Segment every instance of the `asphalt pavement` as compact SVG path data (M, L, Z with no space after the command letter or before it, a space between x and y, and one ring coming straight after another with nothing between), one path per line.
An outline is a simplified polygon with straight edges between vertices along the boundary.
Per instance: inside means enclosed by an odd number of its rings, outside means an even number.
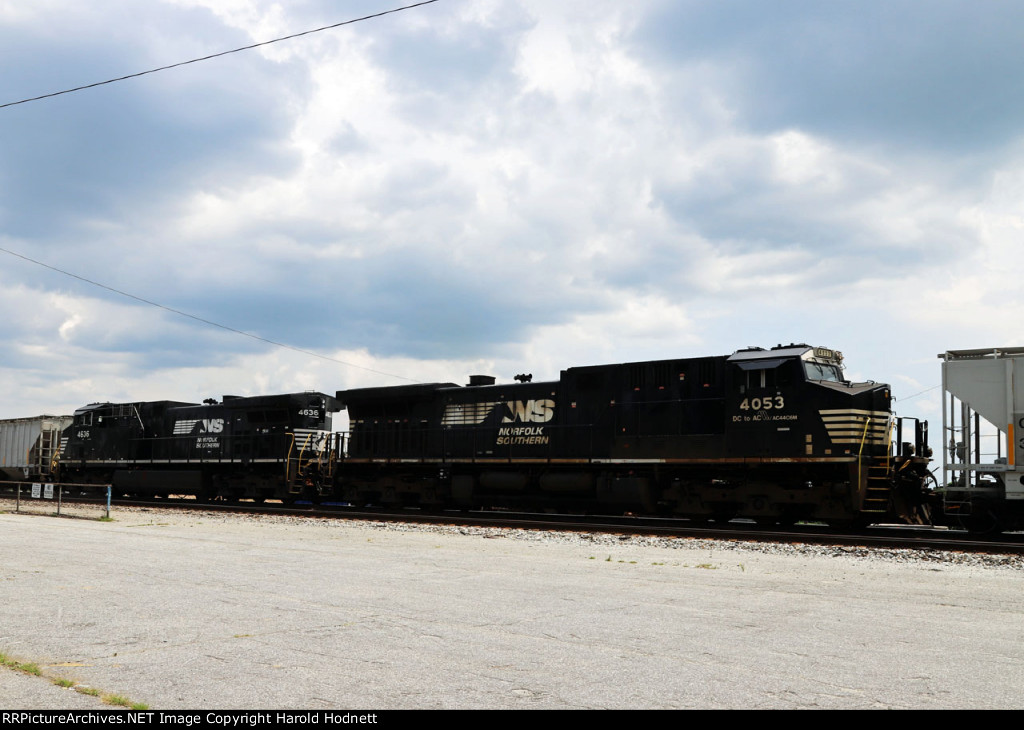
M1024 673L1024 638L1020 599L1024 573L1020 567L988 567L949 561L876 558L825 550L738 549L682 539L647 545L613 538L492 537L470 531L395 530L333 520L298 520L270 524L252 518L115 512L113 522L0 513L0 653L41 666L42 677L0 668L0 708L55 709L110 707L101 697L117 696L155 709L648 708L1020 708ZM52 684L58 677L98 691L98 698Z

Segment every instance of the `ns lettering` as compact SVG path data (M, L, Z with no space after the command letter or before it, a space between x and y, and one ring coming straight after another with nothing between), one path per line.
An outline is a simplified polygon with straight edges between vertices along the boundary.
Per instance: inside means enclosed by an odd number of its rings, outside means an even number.
M523 422L544 423L551 421L554 415L555 402L549 398L540 400L518 401L507 401L506 405L509 411L502 419L503 423Z

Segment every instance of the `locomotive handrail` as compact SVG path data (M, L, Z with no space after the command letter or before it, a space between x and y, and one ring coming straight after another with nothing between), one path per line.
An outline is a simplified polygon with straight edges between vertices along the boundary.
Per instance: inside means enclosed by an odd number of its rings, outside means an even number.
M303 476L302 461L303 455L309 442L312 437L312 433L308 433L296 459L297 463L297 476Z
M285 483L288 484L290 480L290 476L291 454L295 444L295 437L294 433L289 433L290 439L289 447L287 453L285 463Z
M862 458L863 450L871 420L872 420L870 416L865 416L865 423L861 438L858 452L857 467L857 490L861 490L862 474Z
M861 458L869 427L872 420L871 416L865 416L865 423L860 442L858 454Z

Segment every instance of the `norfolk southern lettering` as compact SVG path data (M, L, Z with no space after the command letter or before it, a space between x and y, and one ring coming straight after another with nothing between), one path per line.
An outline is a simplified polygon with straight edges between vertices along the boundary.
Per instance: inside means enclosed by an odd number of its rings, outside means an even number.
M499 445L547 445L549 442L549 437L545 435L543 427L504 427L498 429L498 436L496 442Z
M509 401L505 403L507 411L502 420L503 423L525 422L530 423L545 423L550 421L554 415L555 402L549 399L522 401ZM543 426L520 426L515 427L499 427L496 441L496 445L549 445L549 437L545 435Z

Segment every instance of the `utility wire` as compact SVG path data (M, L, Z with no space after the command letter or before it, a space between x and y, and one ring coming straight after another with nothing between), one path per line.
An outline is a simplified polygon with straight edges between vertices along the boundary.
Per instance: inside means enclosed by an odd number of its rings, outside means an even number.
M893 399L901 402L905 402L909 400L917 397L933 390L939 387L939 385L936 385L909 396L899 399Z
M196 321L275 346L361 370L412 382L419 382L410 378L358 365L318 353L282 343L227 326L132 294L86 278L50 265L5 248L0 248L0 251L64 275L137 301Z
M0 104L0 109L84 90L220 57L368 20L434 3L439 0L424 0L413 4L258 43L115 78L21 100ZM268 344L332 362L389 377L415 382L413 379L358 365L242 331L138 296L106 285L44 263L5 248L0 247L0 251L89 284L187 318Z
M425 0L417 3L338 23L246 46L156 68L111 79L8 103L0 104L0 109L92 88L166 70L268 45L372 19L433 3L439 0Z

